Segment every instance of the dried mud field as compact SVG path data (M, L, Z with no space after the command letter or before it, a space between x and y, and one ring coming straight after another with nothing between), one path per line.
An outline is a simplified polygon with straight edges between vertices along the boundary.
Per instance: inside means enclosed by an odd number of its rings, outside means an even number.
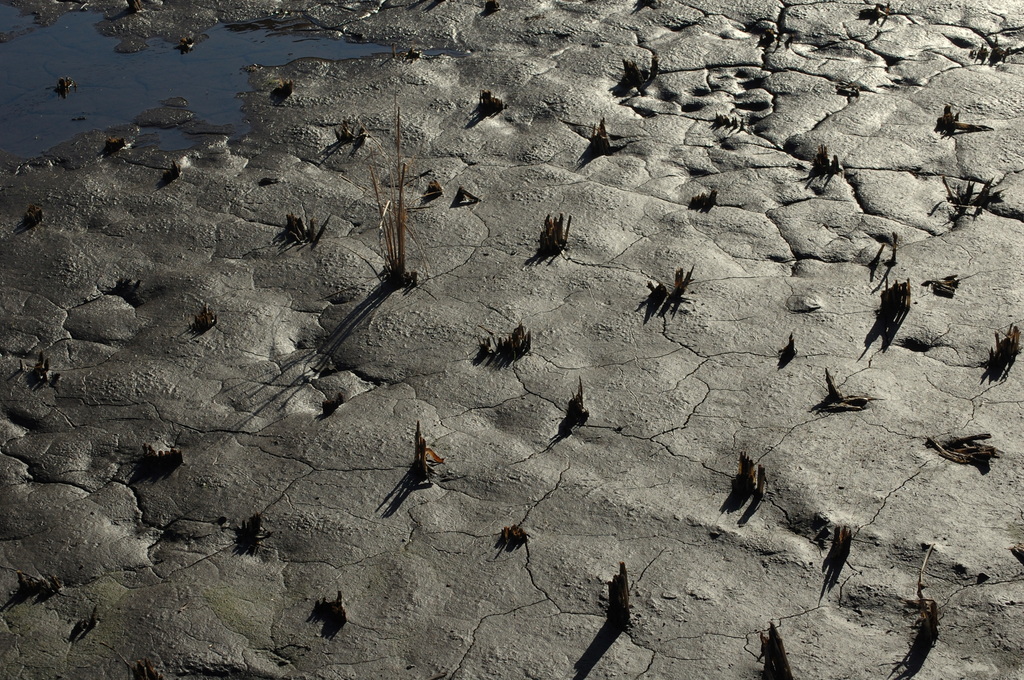
M240 104L250 129L236 137L210 126L186 152L139 144L137 123L60 140L35 159L0 152L0 485L0 665L6 678L292 678L296 679L667 678L1023 678L1024 543L1022 366L1013 367L1024 308L1024 2L739 2L501 0L498 8L472 1L142 3L138 12L105 0L85 7L124 52L200 34L220 22L296 16L308 32L396 46L365 58L251 66ZM42 25L81 7L67 2L15 0ZM385 246L403 218L406 284ZM181 103L149 113L169 128L186 121Z

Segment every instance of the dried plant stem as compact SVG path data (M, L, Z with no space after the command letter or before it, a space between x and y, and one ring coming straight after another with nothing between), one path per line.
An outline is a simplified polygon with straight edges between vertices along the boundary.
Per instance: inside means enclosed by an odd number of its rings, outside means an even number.
M387 164L387 178L382 178L377 169L371 164L370 171L371 180L379 212L381 237L383 244L385 264L382 278L393 284L401 286L415 286L417 281L417 272L407 270L406 245L408 226L408 208L406 203L405 188L409 164L404 158L402 152L400 108L396 107L394 144L396 153L393 161Z
M925 573L928 561L934 548L934 543L928 546L928 550L924 558L919 574L917 586L917 595L919 599L923 598L923 577Z

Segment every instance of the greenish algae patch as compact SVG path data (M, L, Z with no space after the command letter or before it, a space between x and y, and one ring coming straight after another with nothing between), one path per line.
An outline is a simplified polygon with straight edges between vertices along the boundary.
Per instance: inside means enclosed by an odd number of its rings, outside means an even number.
M79 619L87 619L91 612L88 602L94 603L99 621L83 638L71 646L69 654L71 658L88 659L97 656L106 656L109 651L103 644L117 647L124 638L125 624L121 607L124 600L132 591L118 581L114 575L108 575L80 588L83 599L81 609L77 612ZM75 623L73 620L68 626L68 634Z
M229 629L245 637L257 648L267 648L272 646L271 635L271 626L278 613L278 603L264 590L243 585L234 585L229 587L220 587L210 588L203 591L204 598L220 621Z
M61 636L62 628L58 615L43 602L36 602L33 597L2 611L2 618L9 630L20 640L19 649L20 655L18 661L26 669L36 668L41 669L53 668L55 664L55 650L65 651L69 644L65 636Z

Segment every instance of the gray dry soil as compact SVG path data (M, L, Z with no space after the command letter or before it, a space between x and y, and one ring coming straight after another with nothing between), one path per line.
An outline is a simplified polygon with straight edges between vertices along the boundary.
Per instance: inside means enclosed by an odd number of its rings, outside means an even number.
M253 70L242 104L253 129L238 142L215 134L185 153L134 147L103 157L104 130L80 135L31 160L2 154L0 505L0 665L6 678L130 678L126 661L149 658L165 678L759 678L760 633L776 623L796 678L1023 678L1024 567L1008 548L1022 541L1023 366L986 376L992 338L1024 317L1024 53L1024 2L907 0L873 21L872 5L842 2L505 0L494 14L469 1L294 3L287 10L366 41L459 52L411 60L385 54L356 61L307 60ZM279 2L150 3L130 16L116 0L89 2L104 33L122 38L122 50L280 11ZM369 169L393 163L396 104L410 166L410 266L419 272L419 286L397 291L378 282L383 263ZM884 282L910 281L912 308L887 349L872 332ZM504 337L521 321L532 334L533 352L505 367L477 361L482 327ZM957 465L924 442L985 432L1003 453L988 465ZM741 451L766 468L767 493L756 508L728 501ZM607 583L623 561L629 568L632 624L625 632L606 625ZM694 283L675 309L654 310L646 284L694 267ZM535 258L545 215L572 215L568 247L559 258ZM953 189L991 180L1003 200L964 212L948 204L943 175ZM430 447L446 460L426 484L408 477L417 420ZM835 526L852 527L850 558L830 586L822 568ZM875 396L863 411L822 412L827 368L845 394ZM283 242L288 212L328 224L316 247ZM918 579L941 615L935 646L919 644ZM656 51L661 71L642 94L621 85L624 58L646 69ZM565 408L581 379L590 420L560 438ZM48 599L19 593L17 573L61 579L62 590ZM988 130L944 136L933 130L944 106ZM145 446L182 451L180 467L154 472L139 464ZM269 535L248 555L234 530L258 511ZM341 628L317 617L315 603L342 593L349 621ZM16 0L43 24L78 6L47 0ZM587 138L602 118L618 152L595 157ZM518 550L496 546L502 527L520 524L530 537ZM819 144L839 158L840 174L812 176ZM474 113L482 89L504 99L506 110L489 118ZM337 144L334 130L345 121L369 131L364 144ZM187 327L205 303L219 316L215 327L196 336ZM950 299L920 284L953 274L963 282ZM970 54L985 45L1011 49L1004 62L984 63ZM717 190L711 211L688 210L691 197ZM780 369L778 352L793 332L798 355ZM429 180L442 184L444 196L419 205ZM27 205L42 206L41 225L21 224ZM290 98L272 96L278 77L295 81ZM45 383L32 374L40 351L50 361ZM321 402L342 392L346 401L325 418ZM743 119L743 129L713 125L716 114ZM898 263L876 254L897 235ZM460 185L482 200L452 207ZM165 185L160 176L177 160L183 174ZM96 627L70 639L95 608ZM849 82L861 86L859 97L836 93Z

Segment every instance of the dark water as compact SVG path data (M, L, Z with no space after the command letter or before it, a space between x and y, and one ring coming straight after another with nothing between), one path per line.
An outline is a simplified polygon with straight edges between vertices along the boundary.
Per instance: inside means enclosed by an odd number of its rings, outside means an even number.
M317 30L300 19L271 19L216 26L197 38L194 50L186 55L165 40L154 40L141 52L127 54L114 52L119 39L102 36L94 27L103 17L93 12L70 12L50 27L40 27L8 5L0 5L0 60L0 148L23 157L33 157L81 132L130 123L143 111L160 106L162 101L182 97L195 118L215 126L230 126L229 132L236 136L246 131L237 93L249 90L249 74L242 69L248 65L278 66L302 57L348 59L391 50L379 45L349 43L332 32ZM143 132L158 132L161 147L170 150L190 147L196 139L176 129L143 128ZM67 76L78 84L63 100L55 90L58 79Z

